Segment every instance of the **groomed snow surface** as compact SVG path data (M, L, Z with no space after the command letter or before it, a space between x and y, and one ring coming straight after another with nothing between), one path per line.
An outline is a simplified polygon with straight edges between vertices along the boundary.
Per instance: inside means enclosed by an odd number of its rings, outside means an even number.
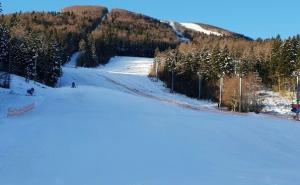
M167 23L171 26L173 30L176 34L178 38L179 38L181 42L188 43L190 42L190 39L186 38L183 33L179 30L177 28L175 24L177 24L173 21L169 21L165 22Z
M32 83L26 84L23 78L13 76L12 90L0 89L1 106L0 113L0 185L94 185L98 184L113 185L218 185L222 184L235 185L298 185L300 181L300 126L297 122L260 115L249 114L245 115L225 113L215 109L215 104L208 102L194 100L180 95L170 94L161 82L153 82L147 77L148 71L153 61L152 59L123 57L114 57L108 65L94 69L75 68L72 64L63 68L64 75L60 82L61 88L51 88ZM19 117L9 118L4 117L8 107L21 107L35 102L36 106L34 110ZM30 87L35 87L36 92L35 96L25 96L25 90ZM74 89L70 88L73 80L78 87Z
M188 29L190 29L194 31L203 33L208 35L212 35L221 36L223 35L217 32L212 31L205 29L199 25L194 23L179 23L183 26Z

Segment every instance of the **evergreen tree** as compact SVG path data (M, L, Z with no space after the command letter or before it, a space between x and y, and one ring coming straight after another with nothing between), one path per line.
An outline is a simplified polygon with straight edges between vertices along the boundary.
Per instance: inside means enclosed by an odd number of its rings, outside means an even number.
M24 48L24 53L26 58L25 59L24 58L26 67L25 70L26 70L25 75L26 79L35 80L37 80L37 63L39 55L39 49L40 43L39 43L37 35L31 32L30 32L25 36L24 40L25 39L26 48Z
M0 70L8 72L9 60L9 38L10 40L9 32L6 26L1 24L0 25Z
M281 61L281 51L282 41L280 37L281 36L276 36L278 37L271 42L273 42L272 45L270 61L269 69L270 73L271 76L268 78L273 79L273 84L276 84L279 80L280 82L280 77L282 76L282 72L280 71Z
M9 73L9 46L10 38L9 31L5 25L1 23L0 24L0 86L7 88L9 87L10 74ZM2 8L1 3L0 1L0 17L2 13Z
M200 54L199 58L200 60L198 62L198 71L202 76L204 78L212 78L213 76L213 72L211 71L212 67L212 63L211 54L207 48L203 49L199 54Z
M283 44L281 48L281 59L280 57L281 62L279 67L279 71L284 75L282 76L289 78L296 69L297 51L297 43L295 39L293 38L288 38Z
M51 38L49 41L48 46L48 50L46 54L47 58L47 63L45 73L45 78L44 80L47 85L51 86L55 86L58 81L60 76L61 76L62 72L61 66L62 62L61 50L59 45L56 39L55 38Z
M215 76L219 76L224 72L222 66L222 61L223 63L221 56L222 58L222 56L219 46L216 46L212 51L211 57L212 69L212 70L215 75Z
M21 49L24 47L24 42L18 39L14 38L12 38L10 46L10 54L9 58L10 64L10 72L14 74L20 75L20 76L24 75L24 73L23 71L25 67L24 65L23 58L24 57L23 50L25 49Z
M297 39L297 57L296 62L297 70L300 71L300 39L298 36Z
M229 75L234 73L234 61L232 57L231 58L229 50L226 46L221 53L221 59L220 68L222 73Z
M78 60L77 65L83 67L96 67L98 64L98 59L96 53L96 48L94 40L93 40L91 36L89 39L82 39L79 44L79 47L81 54L80 58Z

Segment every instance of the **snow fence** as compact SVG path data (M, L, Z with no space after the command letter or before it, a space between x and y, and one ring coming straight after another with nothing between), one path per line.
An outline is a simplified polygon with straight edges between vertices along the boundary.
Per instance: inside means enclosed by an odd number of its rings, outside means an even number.
M13 117L20 116L28 112L32 111L35 107L35 103L32 103L32 104L25 106L21 108L9 108L7 113L7 117Z

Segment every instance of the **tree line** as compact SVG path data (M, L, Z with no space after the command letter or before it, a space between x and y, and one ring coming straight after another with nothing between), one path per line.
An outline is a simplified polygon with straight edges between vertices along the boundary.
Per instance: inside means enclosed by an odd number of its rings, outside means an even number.
M182 44L174 49L170 49L164 52L156 52L155 63L158 63L158 77L167 84L168 87L172 88L176 91L191 97L198 97L200 93L202 99L210 99L214 101L219 101L220 97L220 80L222 77L224 86L222 94L224 95L223 104L233 110L238 110L236 109L241 103L244 111L254 110L252 107L257 105L257 101L253 101L253 96L258 96L257 92L262 86L272 88L276 91L285 90L295 90L295 79L294 72L299 72L300 58L300 36L291 37L283 40L279 36L271 39L253 41L249 40L226 37L215 37L201 35L201 37L189 44ZM239 102L239 83L237 75L241 77L245 80L242 89L244 89L243 95L244 99L243 103ZM199 94L199 75L201 78L201 91ZM155 76L155 69L153 69L150 75Z
M79 50L79 43L81 39L86 37L91 31L97 27L103 16L107 13L108 9L101 7L71 7L59 12L45 12L17 13L5 15L1 14L0 23L0 34L1 38L0 43L0 71L4 71L7 73L12 73L24 77L28 80L34 80L53 87L56 85L59 78L62 74L61 66L68 61L70 57L74 52Z
M169 47L174 48L179 45L180 42L173 30L169 25L158 20L147 16L119 9L113 9L104 19L99 27L92 32L87 38L83 39L82 44L85 45L85 55L87 59L83 59L80 61L91 61L90 64L96 63L93 60L97 59L99 63L104 64L108 62L111 57L118 55L126 56L149 57L154 57L154 52L157 47L162 51L168 49ZM81 66L85 65L89 66L89 64L84 64L80 62Z

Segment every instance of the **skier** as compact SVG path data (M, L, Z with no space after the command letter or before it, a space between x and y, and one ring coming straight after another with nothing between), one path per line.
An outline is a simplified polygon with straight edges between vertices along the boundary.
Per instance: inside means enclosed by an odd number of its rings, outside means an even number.
M72 82L72 86L70 87L75 88L76 88L75 82Z
M27 94L31 96L34 94L35 89L33 88L31 88L27 90Z

